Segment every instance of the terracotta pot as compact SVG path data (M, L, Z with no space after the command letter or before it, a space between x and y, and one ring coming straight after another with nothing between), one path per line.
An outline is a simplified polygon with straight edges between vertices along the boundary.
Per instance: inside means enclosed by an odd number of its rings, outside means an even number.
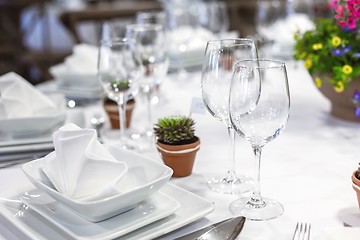
M355 117L355 111L356 107L353 101L354 90L360 91L360 78L354 79L349 85L349 89L339 93L335 92L333 85L324 79L329 79L329 75L314 75L313 78L314 79L319 76L323 80L322 85L319 90L324 96L330 100L331 104L331 110L330 114L334 116L342 119L360 123L360 118Z
M158 151L159 151L165 164L174 170L173 177L184 177L190 175L192 172L193 167L197 151L199 150L200 146L200 140L201 139L197 138L196 142L190 144L178 145L171 145L165 144L158 142L156 143Z
M357 171L354 171L352 175L352 179L353 185L357 185L352 187L355 191L357 195L358 205L360 209L360 181L359 179L355 177L355 174L360 170L355 170ZM359 187L356 187L357 186Z
M111 100L106 99L108 100L104 101L104 106L105 112L106 112L111 124L111 127L114 129L119 129L120 127L119 115L119 111L117 103ZM125 112L126 118L126 128L129 128L131 123L132 113L135 106L135 101L133 100L131 100L127 102L126 109L126 114Z

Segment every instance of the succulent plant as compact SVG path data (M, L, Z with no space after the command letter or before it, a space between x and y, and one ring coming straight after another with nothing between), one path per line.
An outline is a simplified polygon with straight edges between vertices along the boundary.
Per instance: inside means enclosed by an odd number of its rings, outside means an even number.
M154 132L156 136L158 141L167 144L175 145L180 144L189 143L194 140L195 136L195 124L194 120L189 117L183 116L169 116L171 117L166 117L158 119L158 122L154 126Z

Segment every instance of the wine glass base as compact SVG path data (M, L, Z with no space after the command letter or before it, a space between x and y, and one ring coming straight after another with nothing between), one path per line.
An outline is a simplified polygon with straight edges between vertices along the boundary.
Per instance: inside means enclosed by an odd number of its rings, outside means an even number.
M281 215L284 211L283 206L278 202L274 200L266 198L262 198L261 202L255 204L251 202L250 198L241 198L236 200L231 203L229 208L232 213L236 215L240 215L246 217L246 219L258 221L268 220L273 219Z
M220 193L229 194L241 194L249 192L251 192L253 188L253 183L254 183L253 179L250 178L245 176L235 176L229 175L231 176L224 176L210 179L207 183L208 187L212 190Z

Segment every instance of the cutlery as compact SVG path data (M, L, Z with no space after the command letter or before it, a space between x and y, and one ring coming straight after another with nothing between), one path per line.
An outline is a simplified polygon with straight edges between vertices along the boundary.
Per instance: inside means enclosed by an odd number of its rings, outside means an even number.
M207 240L205 239L212 240L231 240L236 238L239 234L243 228L245 221L245 217L239 216L240 217L229 218L206 227L178 238L175 240Z
M307 223L301 223L298 222L295 229L294 234L292 239L295 240L310 240L310 238L311 224Z
M104 143L103 142L101 135L101 129L104 125L105 121L105 118L99 114L95 114L91 119L90 121L92 125L95 129L97 133L98 139L100 143Z

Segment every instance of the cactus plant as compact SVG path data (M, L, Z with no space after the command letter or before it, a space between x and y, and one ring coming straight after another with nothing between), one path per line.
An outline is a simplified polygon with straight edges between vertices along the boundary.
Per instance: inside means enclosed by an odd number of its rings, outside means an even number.
M196 141L195 132L195 123L193 119L189 117L183 116L171 116L158 119L157 123L154 126L154 132L156 137L158 141L165 144L174 145L179 145L184 144L191 143Z

